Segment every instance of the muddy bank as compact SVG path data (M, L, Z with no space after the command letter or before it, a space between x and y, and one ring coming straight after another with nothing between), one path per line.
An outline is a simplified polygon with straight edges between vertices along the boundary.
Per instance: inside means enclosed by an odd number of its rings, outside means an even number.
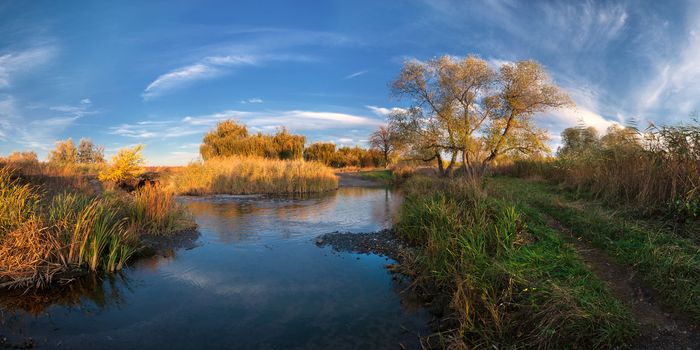
M334 232L321 235L316 240L316 244L321 247L326 246L331 246L334 251L341 252L350 252L366 254L374 254L387 257L400 263L404 261L406 257L412 255L412 249L403 241L395 236L392 229L386 229L376 232L362 233Z

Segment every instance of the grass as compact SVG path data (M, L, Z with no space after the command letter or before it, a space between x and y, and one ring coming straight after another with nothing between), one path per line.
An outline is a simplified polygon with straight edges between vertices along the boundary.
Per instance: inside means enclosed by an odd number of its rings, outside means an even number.
M332 169L320 163L300 160L279 160L254 157L229 157L211 159L204 162L193 163L172 174L167 181L170 189L179 194L195 195L218 194L299 194L321 192L332 190L338 188L338 180Z
M548 214L595 246L602 249L620 262L631 266L655 289L665 302L687 313L696 320L700 320L700 245L692 239L684 237L672 230L663 229L660 225L643 225L637 220L589 201L575 203L569 196L543 181L530 181L521 179L500 177L493 179L492 187L498 192L519 200L523 206Z
M418 246L418 252L408 267L417 277L416 282L421 288L450 296L450 317L455 321L450 330L442 334L442 347L457 348L481 347L526 348L616 347L624 344L636 333L635 325L628 312L610 293L601 281L588 270L576 255L536 212L509 201L487 196L480 183L469 182L464 179L448 180L415 176L404 185L407 193L396 229L398 234Z
M371 170L367 171L362 171L359 173L361 178L367 180L385 184L392 184L394 181L394 176L390 170Z
M671 126L652 126L642 131L632 127L612 127L600 138L589 128L569 128L562 134L563 144L556 158L545 160L518 160L502 169L510 175L521 177L536 176L564 185L572 191L603 200L612 205L624 204L645 215L660 218L671 218L680 223L695 225L700 221L700 122L694 117L692 122Z
M180 205L175 202L172 194L158 187L147 187L132 195L124 193L106 193L98 196L72 192L65 192L53 195L57 190L22 183L8 169L0 168L0 254L0 287L43 287L51 284L55 277L86 270L99 271L119 271L139 247L141 234L160 232L167 233L194 226Z

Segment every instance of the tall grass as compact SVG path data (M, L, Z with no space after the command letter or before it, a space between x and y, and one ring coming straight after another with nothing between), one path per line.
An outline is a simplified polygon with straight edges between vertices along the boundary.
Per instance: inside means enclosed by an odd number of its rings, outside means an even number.
M120 270L139 248L139 235L146 233L168 233L193 226L191 219L174 200L173 195L157 187L148 187L133 195L112 193L99 196L73 193L63 193L50 197L38 187L21 183L13 177L8 169L0 168L0 253L0 287L42 287L51 283L55 276L81 270L104 271Z
M443 336L443 347L462 349L474 347L532 348L611 347L623 344L634 332L634 325L629 314L577 257L575 252L570 248L534 213L526 212L512 203L488 197L481 188L481 183L463 180L444 180L413 177L406 184L407 193L396 232L419 247L411 268L417 276L417 284L429 292L450 296L450 316L455 322Z
M211 159L204 162L193 163L173 174L168 181L168 188L179 194L197 195L212 194L298 194L320 192L336 189L338 185L338 180L332 170L321 163L298 160L279 160L254 157L229 157Z
M632 127L622 128L612 128L601 138L588 135L588 143L581 145L570 145L565 153L561 152L556 160L542 161L522 161L510 166L510 174L518 176L537 176L561 183L578 192L588 193L611 203L629 204L648 213L659 212L671 214L681 221L700 219L700 125L697 121L693 124L672 126L654 126L642 131ZM585 133L587 129L578 129L578 133ZM569 134L577 130L570 128Z
M138 225L145 232L152 234L167 234L188 227L192 222L190 215L183 206L175 201L174 193L164 189L159 185L154 185L148 184L134 193L134 199L129 209L130 211L129 216L133 224Z
M0 168L0 240L5 233L11 231L24 223L31 217L31 213L38 207L40 197L30 184L21 184L17 178L13 178L12 172L4 168Z

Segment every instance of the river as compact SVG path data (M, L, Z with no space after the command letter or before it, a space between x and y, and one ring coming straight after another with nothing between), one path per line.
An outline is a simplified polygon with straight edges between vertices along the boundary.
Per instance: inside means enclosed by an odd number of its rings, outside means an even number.
M333 252L329 247L319 248L313 243L318 235L335 231L366 232L390 227L401 200L401 196L391 190L378 188L342 188L335 192L312 198L294 199L235 196L225 196L181 199L195 216L201 235L195 247L136 261L119 274L107 276L92 275L82 280L47 293L0 297L1 316L0 335L15 345L33 345L39 348L139 349L146 348L182 349L377 349L419 348L419 335L427 335L428 312L402 297L405 286L395 281L384 266L392 261L380 256Z

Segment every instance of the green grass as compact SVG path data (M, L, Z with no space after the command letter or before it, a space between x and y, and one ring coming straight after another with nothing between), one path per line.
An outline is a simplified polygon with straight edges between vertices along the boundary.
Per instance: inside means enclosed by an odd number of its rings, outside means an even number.
M389 170L372 170L368 171L364 171L360 172L360 177L363 179L388 184L393 183L394 179L392 172Z
M500 177L493 179L490 187L499 194L517 199L525 207L532 211L540 211L549 215L595 246L602 249L621 263L632 266L667 303L682 311L686 312L696 320L700 320L700 246L691 239L685 238L669 230L664 230L661 225L640 225L638 221L592 202L575 202L568 194L560 192L557 188L544 182Z
M629 313L596 276L589 271L573 251L545 222L537 213L510 201L486 196L478 184L467 182L463 179L453 180L430 179L414 177L404 186L407 192L396 233L418 245L418 253L410 267L417 276L417 283L451 296L452 316L458 320L458 326L443 338L449 343L441 345L458 348L495 346L501 348L535 347L539 348L610 347L623 345L636 333L635 325Z

